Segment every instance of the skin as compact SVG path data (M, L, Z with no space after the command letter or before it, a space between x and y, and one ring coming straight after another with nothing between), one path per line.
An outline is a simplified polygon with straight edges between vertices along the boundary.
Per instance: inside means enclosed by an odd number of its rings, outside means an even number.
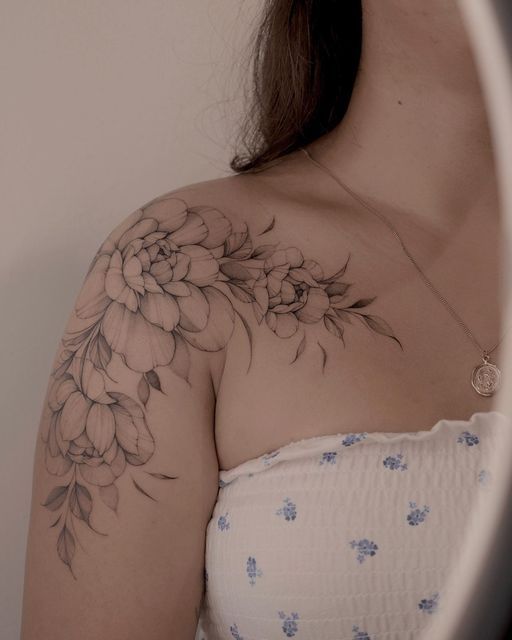
M89 267L54 360L38 433L24 596L23 640L39 638L140 638L191 638L200 606L205 532L216 499L218 470L230 468L296 440L327 434L381 431L429 430L441 418L468 419L474 412L492 409L492 399L477 395L468 381L472 368L480 363L479 354L434 295L427 290L387 229L298 151L263 172L192 184L162 195L131 213L102 242ZM362 70L346 119L332 132L311 144L309 152L392 220L413 255L487 348L501 337L499 213L489 134L481 95L463 26L453 4L410 2L366 0ZM123 616L106 615L105 601ZM140 606L141 592L152 607ZM492 356L499 365L499 348Z
M360 70L348 113L335 131L311 145L311 149L356 191L398 211L401 217L413 218L416 223L446 243L463 221L485 208L487 224L496 222L496 186L490 135L483 97L467 35L456 2L430 2L393 0L383 3L376 0L366 0L363 4L363 48ZM400 190L396 189L396 176L400 176Z
M361 67L347 115L333 131L309 145L309 152L392 222L418 264L464 321L483 348L492 349L507 328L501 326L502 309L501 222L488 119L468 38L456 3L391 0L365 0ZM224 372L216 435L226 464L232 465L298 438L349 430L414 431L427 429L443 417L466 419L475 411L490 409L500 390L492 397L478 396L468 382L472 368L481 362L479 352L435 295L428 289L388 228L314 165L299 151L256 177L242 176L247 191L254 190L267 210L277 212L280 237L292 237L329 265L345 251L352 251L352 279L377 298L372 308L390 323L404 347L403 354L384 341L366 340L362 333L352 334L354 341L346 350L329 349L328 375L320 380L313 375L314 364L297 379L279 368L268 351L266 362L273 363L268 386L253 377L250 390L262 388L264 402L256 404L228 365ZM492 352L491 360L500 365L500 346ZM283 401L268 389L277 384ZM230 443L242 431L236 450ZM239 402L246 410L234 413Z

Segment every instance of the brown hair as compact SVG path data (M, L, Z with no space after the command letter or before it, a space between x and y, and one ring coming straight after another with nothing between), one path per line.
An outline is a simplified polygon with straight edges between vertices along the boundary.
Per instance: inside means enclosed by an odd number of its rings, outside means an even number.
M362 15L361 0L266 0L262 18L257 30L251 53L252 96L250 108L240 132L240 141L246 152L236 154L229 164L232 170L239 173L259 170L272 161L299 148L333 129L345 115L351 96L360 60L362 40Z

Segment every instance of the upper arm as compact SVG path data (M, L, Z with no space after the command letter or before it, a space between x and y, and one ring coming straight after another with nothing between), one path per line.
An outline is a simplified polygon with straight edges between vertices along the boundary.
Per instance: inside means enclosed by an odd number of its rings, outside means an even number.
M232 229L228 220L214 209L189 209L181 198L166 195L135 211L111 232L93 259L80 290L53 363L39 428L34 463L32 501L26 561L22 629L22 640L41 638L87 640L192 638L203 591L205 531L218 493L218 463L215 446L213 391L209 355L224 348L233 330L234 310L226 295L216 286L219 254Z

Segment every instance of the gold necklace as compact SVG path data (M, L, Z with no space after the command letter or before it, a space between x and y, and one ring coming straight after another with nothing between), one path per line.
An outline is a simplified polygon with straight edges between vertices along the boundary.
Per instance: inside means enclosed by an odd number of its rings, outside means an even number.
M495 363L490 362L490 354L501 344L506 332L494 347L489 350L483 349L467 326L443 296L439 292L423 272L405 246L400 236L390 221L382 214L373 207L367 203L347 186L325 166L314 159L304 147L300 147L310 161L333 178L336 182L365 208L379 217L388 227L397 238L404 252L420 274L423 280L444 305L452 316L461 326L468 337L481 353L482 363L473 368L470 378L472 386L479 395L486 396L492 396L500 386L501 372Z

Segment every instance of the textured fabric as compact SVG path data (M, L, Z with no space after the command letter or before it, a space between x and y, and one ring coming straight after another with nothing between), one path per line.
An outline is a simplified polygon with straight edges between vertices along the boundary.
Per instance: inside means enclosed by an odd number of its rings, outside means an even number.
M501 429L512 427L509 418L496 411L474 413L469 420L440 420L430 430L408 433L363 433L328 435L299 440L219 474L219 494L207 529L205 567L205 596L195 640L274 640L288 638L299 640L412 640L443 610L446 581L454 565L478 499L492 491L494 479L492 462Z

